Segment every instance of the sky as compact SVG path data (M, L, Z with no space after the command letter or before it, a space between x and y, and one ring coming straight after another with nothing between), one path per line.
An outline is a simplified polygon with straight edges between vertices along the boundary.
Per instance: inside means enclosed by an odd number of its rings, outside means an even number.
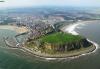
M38 6L76 6L80 7L83 6L87 6L92 7L90 6L94 7L97 6L95 7L100 7L100 0L3 0L6 2L0 2L0 8L6 8L19 7L25 7ZM0 1L1 1L2 0L0 0Z

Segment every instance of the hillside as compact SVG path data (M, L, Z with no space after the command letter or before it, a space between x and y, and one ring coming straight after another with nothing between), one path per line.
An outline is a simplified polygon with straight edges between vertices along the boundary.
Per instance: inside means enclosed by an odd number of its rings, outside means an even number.
M84 37L82 37L78 35L77 36L70 34L66 33L68 34L62 32L58 32L56 33L55 33L45 36L41 38L42 42L45 42L55 44L64 44L70 42L75 42L79 41Z

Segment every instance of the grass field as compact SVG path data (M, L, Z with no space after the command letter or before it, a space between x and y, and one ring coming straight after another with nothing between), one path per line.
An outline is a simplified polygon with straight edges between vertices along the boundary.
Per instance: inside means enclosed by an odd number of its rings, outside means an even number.
M52 43L56 44L55 43L61 44L69 42L75 42L80 40L84 37L82 37L78 35L74 35L66 33L58 32L56 33L55 33L45 36L41 38L42 40L42 42Z

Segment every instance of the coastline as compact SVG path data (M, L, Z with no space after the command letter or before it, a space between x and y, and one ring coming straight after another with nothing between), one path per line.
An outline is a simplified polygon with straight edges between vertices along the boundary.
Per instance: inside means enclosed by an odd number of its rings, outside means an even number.
M8 39L4 37L5 44L9 47L14 49L15 48L19 48L19 46L23 44L19 43L18 39L17 41L17 36L19 36L25 34L29 31L27 27L23 26L19 27L15 25L0 25L0 30L4 29L7 30L5 29L15 31L17 34L14 36L15 40L14 40L16 44L17 45L10 44L9 40L6 40Z
M75 29L78 25L85 25L87 23L92 22L94 21L79 21L79 22L72 24L69 25L62 28L61 30L64 32L69 33L74 35L78 35L80 34L76 32ZM97 50L99 45L96 43L87 38L88 41L97 46L95 47L97 48Z
M96 47L92 49L91 47L91 50L85 51L84 53L76 55L70 56L58 57L59 58L55 57L50 57L42 56L37 53L37 54L29 49L24 47L20 48L20 50L30 52L28 53L34 54L34 56L48 60L52 60L61 59L69 59L67 58L72 59L73 59L78 57L90 54L95 52L98 48L98 44L88 39L87 40L92 43L92 44ZM81 21L79 22L65 26L62 28L63 32L65 32L70 33L74 35L78 35L78 34L75 30L75 29L78 25L83 24L89 21ZM1 24L0 29L8 29L11 30L16 31L16 27L15 26L7 25L2 25ZM19 33L21 32L16 32ZM4 28L2 28L2 27L3 27ZM17 26L17 28L18 28L18 27Z
M75 58L86 55L93 53L97 50L99 45L96 43L92 41L87 38L88 41L93 44L94 47L90 49L92 50L87 50L81 53L74 55L70 56L56 57L52 57L48 56L50 57L44 56L42 54L42 57L40 52L40 56L38 52L37 55L35 52L30 50L31 49L25 48L23 48L27 50L25 51L27 51L34 54L36 57L42 58L48 60L52 60L61 59L65 59L70 58L71 59ZM63 32L70 33L74 35L79 35L75 30L75 29L78 25L90 22L93 22L91 21L79 21L79 22L72 24L66 26L62 28Z
M82 56L84 53L88 53L94 51L95 47L96 46L90 46L90 47L82 49L69 52L63 53L65 54L61 53L63 54L59 53L61 54L56 54L52 55L45 53L41 53L37 51L37 52L34 51L26 47L22 47L23 50L29 52L37 57L43 58L46 59L50 58L54 59L55 58L59 59L70 58L71 57L72 58L73 57L80 56L81 53L83 53Z
M6 29L10 30L15 31L19 34L23 33L28 32L28 29L25 27L24 26L20 27L13 25L0 25L0 29Z
M84 25L89 22L94 22L92 21L81 21L77 22L77 23L66 26L61 29L63 32L70 33L74 35L78 35L80 34L76 32L75 29L78 25ZM96 46L96 49L92 52L91 53L95 52L98 48L99 45L95 42L94 42L87 38L87 40L95 46ZM84 55L86 55L85 53ZM88 54L89 54L89 53L88 52Z

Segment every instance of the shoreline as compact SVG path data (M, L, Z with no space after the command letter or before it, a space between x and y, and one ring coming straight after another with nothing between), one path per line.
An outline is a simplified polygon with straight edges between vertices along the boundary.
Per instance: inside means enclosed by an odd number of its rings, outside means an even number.
M96 43L92 41L87 38L88 41L94 45L92 46L96 46L90 50L87 51L87 50L81 54L81 53L77 55L70 56L64 57L58 58L60 57L56 58L58 57L49 57L51 56L48 57L39 55L38 52L36 55L35 52L30 50L31 49L26 48L26 50L30 52L31 53L32 53L37 57L42 58L47 60L51 60L62 59L69 59L67 58L71 59L75 58L86 55L93 53L97 50L99 45ZM93 22L91 21L81 21L77 22L73 24L68 25L62 28L63 32L68 33L70 33L74 35L79 35L75 30L75 29L78 25L90 22Z
M19 34L20 34L30 31L27 29L28 28L24 26L20 27L19 27L15 25L0 25L0 29L5 29L14 31L18 33Z
M87 38L88 41L92 43L95 47L96 48L91 50L91 52L89 49L89 51L79 55L75 55L70 57L71 56L65 57L58 58L60 57L56 58L58 57L47 57L36 54L34 52L27 48L24 48L25 49L23 50L23 48L20 48L20 50L24 51L27 51L32 54L34 54L35 57L37 57L47 60L51 60L62 59L60 60L65 59L71 59L78 58L78 57L90 54L96 52L96 50L97 50L99 45L96 43L92 41ZM62 31L66 33L70 33L74 35L79 35L75 30L75 29L78 25L90 22L90 21L80 21L73 24L70 24L66 26L65 25L62 29ZM9 25L1 25L3 28L0 27L0 29L6 29L15 31L15 26ZM13 28L9 28L9 26L11 27ZM93 21L91 21L91 22L92 22ZM8 26L8 27L7 28L7 26ZM19 34L20 34L20 33L19 32Z
M73 24L71 24L62 28L61 30L66 33L69 33L74 35L78 35L80 34L75 31L75 30L78 25L85 25L87 23L92 22L94 21L81 21L77 22ZM87 40L93 44L94 46L95 44L97 49L99 45L95 42L94 42L87 38Z
M77 22L74 24L69 25L62 28L61 30L64 32L69 33L74 35L78 35L80 34L75 31L75 30L78 25L84 25L87 23L92 22L94 21L80 21L78 22ZM96 49L92 52L95 52L98 48L99 45L95 42L94 42L87 38L87 40L95 46L96 46ZM83 23L84 23L85 24L83 24ZM67 27L67 28L66 29L66 27Z
M32 54L36 57L39 57L40 58L52 60L53 58L53 60L56 59L62 59L73 58L78 57L83 55L85 54L79 55L82 53L88 53L94 51L94 49L97 47L93 46L90 46L90 47L78 50L72 51L67 53L61 54L56 54L52 55L44 53L40 53L36 52L33 51L28 48L24 47L21 49ZM89 49L89 50L88 51L88 49ZM79 51L81 52L78 52ZM66 56L66 54L67 54L67 55Z
M28 33L28 31L29 31L27 27L23 26L19 27L15 25L0 25L0 30L8 30L15 31L17 34L13 37L15 38L15 42L18 43L16 45L10 44L8 40L6 39L4 39L5 42L8 47L13 48L19 48L19 45L22 45L18 42L17 37L18 36Z

